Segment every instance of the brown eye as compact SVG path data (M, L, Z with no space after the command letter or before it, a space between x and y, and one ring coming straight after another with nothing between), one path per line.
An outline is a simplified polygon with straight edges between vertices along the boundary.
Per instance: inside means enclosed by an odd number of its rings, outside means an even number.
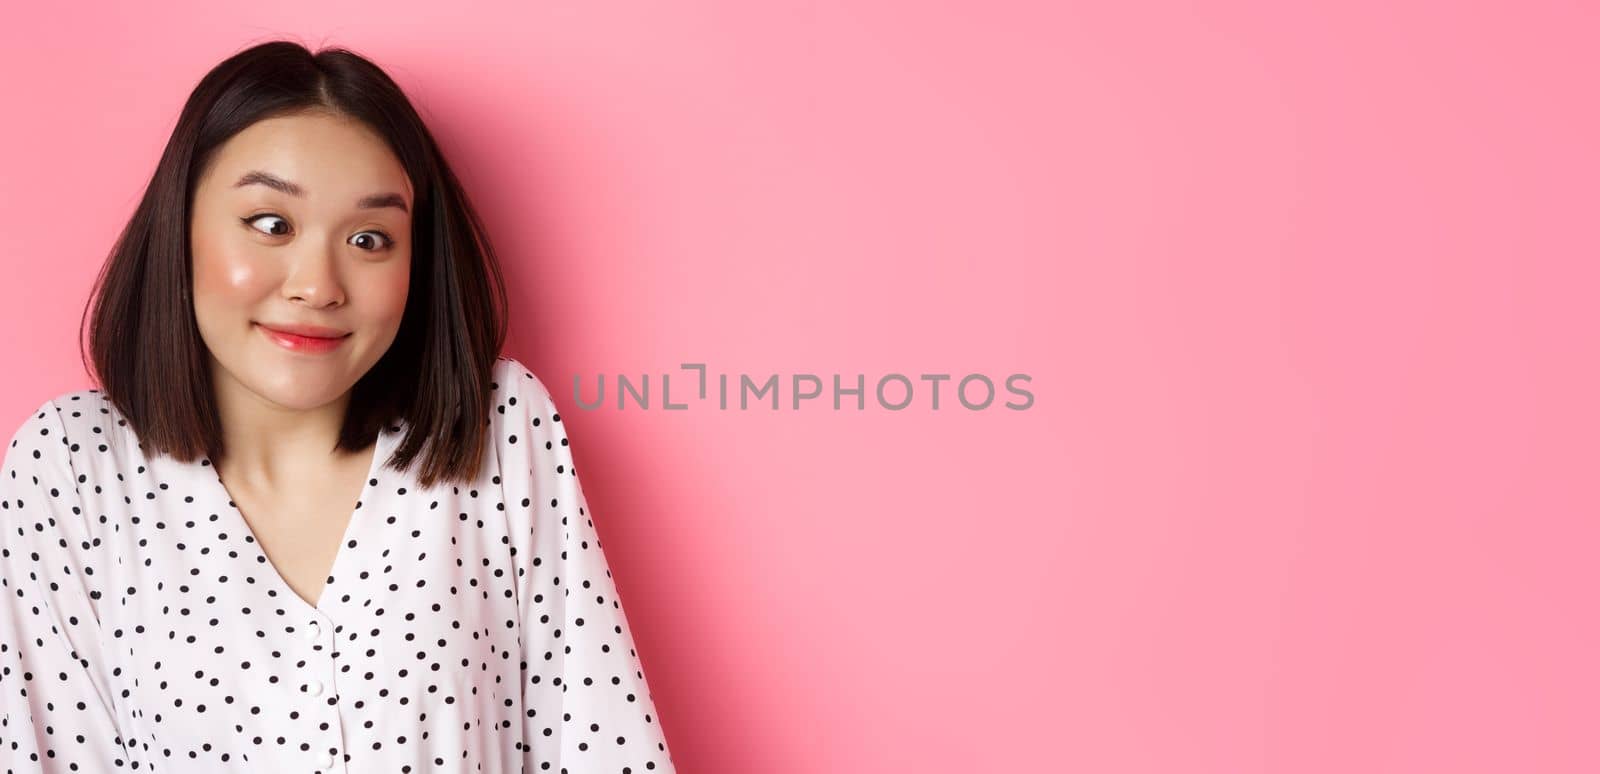
M375 245L375 247L369 248L363 246L363 249L371 252L375 252L392 247L394 244L394 240L382 231L370 230L361 232L351 239L353 244L356 239L362 238L367 235L374 235L367 238L367 244Z
M280 231L275 228L271 231L263 232L275 236L280 236L287 233L287 221L278 216L270 214L263 214L242 219L245 224L256 231L262 231L254 225L256 222L263 219L270 219L278 221L283 224L285 230Z

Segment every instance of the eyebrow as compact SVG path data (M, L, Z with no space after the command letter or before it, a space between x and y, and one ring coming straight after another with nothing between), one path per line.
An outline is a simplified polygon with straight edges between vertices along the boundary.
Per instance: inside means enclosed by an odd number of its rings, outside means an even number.
M305 190L297 184L264 171L254 170L245 173L234 185L234 189L254 184L264 185L273 189L292 196L301 197L305 196ZM409 212L403 196L397 193L390 192L362 197L357 203L357 207L363 209L374 209L390 207L397 208L404 212Z

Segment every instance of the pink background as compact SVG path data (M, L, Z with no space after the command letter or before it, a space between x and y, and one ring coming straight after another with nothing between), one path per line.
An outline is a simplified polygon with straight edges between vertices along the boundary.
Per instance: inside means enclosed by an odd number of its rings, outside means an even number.
M902 411L569 411L570 430L676 762L684 772L1593 772L1600 768L1600 620L1596 614L1600 430L1595 228L1600 170L1595 8L1578 3L1053 3L721 0L665 3L188 2L17 6L0 29L0 84L8 104L0 194L5 418L14 425L47 396L90 385L77 357L76 326L95 272L146 182L189 88L212 64L248 44L279 36L352 46L390 69L419 105L481 207L506 261L516 309L510 346L571 408L573 376L668 371L689 360L731 374L1031 373L1030 411L913 408Z

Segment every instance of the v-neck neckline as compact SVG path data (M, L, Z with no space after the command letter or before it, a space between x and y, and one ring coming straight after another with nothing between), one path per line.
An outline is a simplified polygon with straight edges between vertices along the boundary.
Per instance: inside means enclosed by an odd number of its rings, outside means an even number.
M211 469L213 486L225 502L226 510L263 558L262 564L269 583L280 597L288 599L288 603L319 614L327 614L324 605L329 584L325 579L315 601L308 600L296 592L266 553L264 546L227 489L215 464L207 454L204 458ZM324 577L337 577L341 564L346 563L347 544L358 530L361 513L370 509L369 490L376 492L382 480L389 449L390 424L386 423L380 427L373 445L372 455L357 498L351 509L333 559Z

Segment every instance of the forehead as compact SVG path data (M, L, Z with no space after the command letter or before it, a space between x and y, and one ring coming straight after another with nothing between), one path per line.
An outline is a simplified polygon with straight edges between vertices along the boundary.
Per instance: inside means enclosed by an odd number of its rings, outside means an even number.
M230 138L218 150L202 183L218 189L231 189L241 176L252 171L262 171L293 182L303 189L309 201L353 203L357 197L380 191L397 191L412 199L412 187L403 166L381 136L356 120L316 113L268 118L250 125ZM269 190L261 186L245 186L241 191L256 189L263 192Z

